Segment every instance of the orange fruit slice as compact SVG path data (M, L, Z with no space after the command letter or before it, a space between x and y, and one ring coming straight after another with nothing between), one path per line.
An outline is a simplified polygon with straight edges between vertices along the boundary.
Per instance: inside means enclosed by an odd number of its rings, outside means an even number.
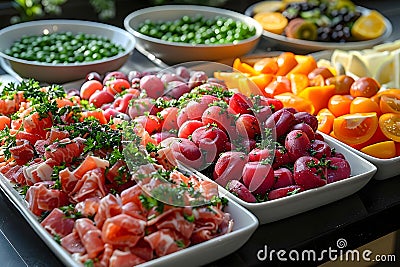
M351 30L352 35L359 40L366 40L378 38L380 36L384 33L386 29L385 20L383 16L379 12L375 10L371 10L368 14L362 16L355 21L353 26Z
M311 114L314 114L315 109L312 103L308 100L293 94L294 93L287 92L285 93L279 94L274 96L274 98L278 99L283 103L284 107L290 107L295 108L298 112L303 111L307 112Z
M341 141L348 144L353 145L363 143L369 140L373 136L376 131L378 127L378 118L376 113L357 113L353 114L348 114L338 117L334 119L333 128L334 135Z
M284 30L288 23L288 22L287 18L282 15L282 13L278 12L262 12L255 15L254 14L254 19L259 22L262 26L264 30L277 34L282 34Z
M396 156L396 146L394 141L383 141L385 142L381 142L367 146L361 149L360 151L374 157L383 159L387 159L392 158Z
M385 113L380 116L379 121L379 126L385 136L390 139L397 142L400 142L400 114L392 113Z

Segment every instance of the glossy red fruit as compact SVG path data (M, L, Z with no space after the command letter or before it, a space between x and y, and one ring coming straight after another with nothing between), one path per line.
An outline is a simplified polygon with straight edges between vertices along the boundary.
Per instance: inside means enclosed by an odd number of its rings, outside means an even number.
M313 129L307 124L303 122L296 124L292 127L292 130L300 130L304 132L306 134L310 141L315 139L315 133Z
M234 115L233 111L228 107L229 108L223 108L219 106L210 106L204 111L202 116L201 119L204 125L210 124L210 125L214 124L215 125L220 129L224 130L228 134L230 138L236 138L235 116Z
M239 114L252 114L251 107L253 105L250 99L245 95L241 93L236 93L232 95L232 96L229 100L229 104L230 108L236 113Z
M305 190L300 186L298 185L290 185L288 186L279 188L271 190L268 194L267 196L268 200L272 200L281 198L299 193L300 192Z
M188 138L197 128L204 126L204 125L201 121L195 120L186 120L179 128L178 133L178 137L184 138Z
M192 140L203 152L206 158L207 163L211 163L215 161L216 157L221 153L225 151L226 145L228 138L224 131L216 127L210 126L202 126L193 131L192 135Z
M330 183L345 179L350 177L351 173L351 168L349 163L346 159L342 158L334 157L329 157L326 159L330 162L329 163L327 170L327 183Z
M274 182L274 173L271 165L260 162L248 162L243 169L242 176L243 182L250 191L254 194L259 194L263 195L273 186Z
M247 139L254 139L261 134L260 130L260 126L258 121L255 116L254 116L250 114L243 114L239 116L239 117L236 121L236 128L240 136L241 136Z
M310 143L310 141L306 133L300 130L291 130L287 135L285 139L285 147L293 161L299 158L300 157L309 155Z
M91 95L89 99L89 103L94 105L96 108L100 108L103 105L108 103L112 103L114 100L114 95L113 95L108 92L104 90L100 90L96 91Z
M331 152L332 150L330 146L324 141L318 140L312 140L310 144L310 155L318 159L320 159L324 157L326 158L331 156Z
M275 129L276 133L276 137L277 139L283 136L292 128L295 123L295 118L293 114L289 111L285 109L280 109L282 110L279 110L274 113L266 120L265 127L273 129Z
M267 149L254 148L254 149L250 151L249 156L249 161L260 161L268 159L273 159L274 154L273 153L271 150Z
M313 115L307 112L298 112L294 114L294 115L296 123L302 123L302 122L307 124L312 128L314 132L317 130L318 126L318 119Z
M233 151L229 151L221 154L218 159L215 165L214 170L214 178L216 182L222 186L224 186L231 180L240 180L242 176L242 171L245 165L248 161L248 158L246 154L242 152Z
M226 189L233 194L244 201L251 203L255 203L258 201L257 200L251 192L247 189L245 185L244 185L240 182L236 180L230 180L226 186Z
M272 189L274 189L284 187L291 185L294 185L295 183L293 176L293 173L287 168L284 167L274 170L274 175L275 181L272 187Z
M297 159L294 164L294 169L293 176L296 184L302 186L305 190L322 186L328 184L326 179L327 175L327 168L321 164L317 158L309 156L304 156Z
M277 145L275 148L274 154L274 158L273 167L275 169L279 168L281 166L288 164L292 162L292 160L289 154L285 148L281 145Z

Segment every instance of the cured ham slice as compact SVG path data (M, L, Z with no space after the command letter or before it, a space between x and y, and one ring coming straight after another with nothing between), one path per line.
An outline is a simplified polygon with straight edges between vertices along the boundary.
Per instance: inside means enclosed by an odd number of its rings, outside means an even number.
M92 156L87 156L77 169L75 169L73 173L76 178L81 179L88 171L93 170L98 168L103 169L104 169L109 166L109 162L100 158Z
M107 219L122 213L122 207L121 200L115 196L110 194L102 198L99 202L99 207L94 219L95 222L97 227L101 229L106 219Z
M74 229L72 232L61 239L61 246L69 252L72 253L77 253L82 254L86 252L86 250L83 244L82 243L80 238L76 230Z
M4 174L4 175L8 180L16 182L16 183L21 185L25 185L26 183L25 177L23 173L23 167L18 165L16 165L9 168L8 169Z
M80 202L75 205L75 210L80 213L83 217L93 217L98 211L100 204L100 198L96 197L92 197L94 198L88 198Z
M153 233L149 235L144 238L150 245L155 252L155 254L159 257L170 254L177 251L183 249L181 248L185 247L188 242L184 242L183 240L179 240L176 233L172 230L168 229L163 229L161 230Z
M102 198L108 193L105 187L104 169L97 168L96 169L88 171L82 178L78 180L74 188L70 194L71 200L76 203L82 201L87 198L96 197Z
M129 251L127 251L115 250L112 255L110 259L110 267L131 267L145 262L144 260L134 254L133 254Z
M68 205L68 201L67 196L64 192L55 189L51 189L51 187L55 182L40 182L28 188L25 198L28 203L29 208L35 215L39 216L45 211L50 211L56 208L63 206Z
M26 110L23 119L23 125L26 132L37 134L43 138L44 140L48 131L52 126L52 122L51 115L52 114L48 113L45 118L44 115L37 112L32 112L32 108Z
M106 219L102 228L102 237L105 242L113 245L122 246L133 246L145 235L145 230L146 222L130 216L125 214L120 214L113 217Z
M145 260L145 261L149 261L153 259L154 257L153 251L149 243L142 238L141 238L135 246L130 248L131 252L141 258Z
M23 165L33 159L34 155L34 150L32 146L29 142L28 140L22 139L16 141L16 146L9 148L9 151L14 159L18 165Z
M81 218L76 220L75 224L75 228L79 236L81 241L85 248L89 258L93 259L103 252L104 248L104 243L102 239L102 235L101 231L97 228L91 220L87 218Z
M28 165L23 167L23 169L24 175L26 180L29 181L34 184L38 182L45 181L51 181L52 179L51 174L52 176L53 169L55 165L55 162L51 159L44 161L40 158L37 158L32 162Z
M50 234L55 235L59 235L60 237L64 237L72 232L74 225L75 221L71 218L67 218L61 209L55 208L50 213L41 223L41 224Z
M71 163L74 159L79 157L83 153L84 143L85 139L79 138L75 138L71 140L69 138L65 138L65 139L55 142L47 147L44 155L46 159L52 159L56 161L58 166L62 163Z
M189 239L193 232L195 225L193 222L190 222L183 216L191 216L191 208L185 209L187 213L184 214L184 208L174 208L164 212L158 216L148 222L148 226L156 225L158 229L171 229L176 231L180 233L184 238Z
M59 172L59 177L61 185L62 190L68 194L73 191L75 187L77 182L78 182L78 178L76 178L72 172L67 168Z
M16 135L15 134L17 140L28 140L31 145L35 145L38 140L42 140L43 139L40 135L33 133L29 133L25 131L21 130L17 132Z

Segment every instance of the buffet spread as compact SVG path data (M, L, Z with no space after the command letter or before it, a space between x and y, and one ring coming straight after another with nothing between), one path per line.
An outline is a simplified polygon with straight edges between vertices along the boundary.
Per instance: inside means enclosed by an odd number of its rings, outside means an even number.
M0 187L33 229L66 266L160 266L189 264L204 265L231 254L245 244L257 228L322 206L354 194L372 179L383 180L399 175L400 147L400 93L399 88L400 42L384 42L392 30L390 22L377 11L356 6L349 0L322 1L266 1L250 6L245 15L209 7L189 6L161 6L135 11L124 20L126 32L101 24L82 21L55 20L22 23L0 30L0 36L7 36L7 42L0 44L1 61L18 76L19 82L2 85L0 103ZM157 67L143 71L121 69L135 48L154 61ZM250 54L261 38L292 48L308 49L308 53L285 51L259 55Z

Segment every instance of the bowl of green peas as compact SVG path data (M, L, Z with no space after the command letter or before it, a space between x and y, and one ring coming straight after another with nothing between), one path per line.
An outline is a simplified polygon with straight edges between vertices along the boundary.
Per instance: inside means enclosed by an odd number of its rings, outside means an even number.
M124 19L124 25L125 29L136 37L137 43L137 49L149 57L152 57L170 65L186 62L195 61L216 61L223 62L230 59L242 56L252 51L258 43L263 30L260 24L250 17L233 11L212 7L193 5L163 5L138 10L131 13Z
M43 83L56 83L60 84L81 79L89 72L95 71L101 74L118 69L125 64L136 45L136 39L124 29L101 23L78 20L38 20L13 25L0 30L0 55L2 59L2 65L23 78L32 78Z

